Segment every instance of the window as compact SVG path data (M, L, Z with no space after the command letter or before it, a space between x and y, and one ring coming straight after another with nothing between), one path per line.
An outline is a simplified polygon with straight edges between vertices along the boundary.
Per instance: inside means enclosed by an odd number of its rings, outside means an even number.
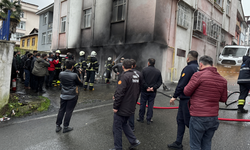
M47 14L44 14L43 17L43 25L46 25L47 23L47 17L48 19Z
M226 14L229 15L230 11L230 2L231 1L227 0L226 10Z
M114 0L113 3L113 12L112 21L115 21L113 22L118 21L125 20L126 4L126 0Z
M48 36L47 43L51 43L52 41L52 31L48 31Z
M202 33L203 31L203 22L202 24L203 20L206 24L206 30L207 36L216 40L219 40L220 35L221 31L221 26L216 23L215 22L215 21L210 19L202 13L198 11L196 13L195 11L194 26L194 31L198 31Z
M24 12L21 12L20 14L20 18L24 18Z
M27 47L31 46L30 45L30 39L27 39Z
M35 38L32 38L32 46L35 46Z
M42 44L45 44L46 38L46 33L43 33L42 36Z
M62 17L61 20L61 33L67 32L66 31L66 17Z
M16 33L17 42L18 41L20 41L21 37L25 35L26 34L20 33Z
M86 28L91 27L91 17L92 11L91 13L92 9L86 9L88 10L84 10L84 28Z
M17 25L18 30L19 29L25 30L25 28L26 22L22 21Z
M188 10L189 9L185 6L181 4L178 6L178 19L177 24L183 27L188 28L189 26Z
M222 6L222 1L224 0L215 0L215 4L216 2L221 8Z
M22 46L23 48L25 44L25 40L22 40Z

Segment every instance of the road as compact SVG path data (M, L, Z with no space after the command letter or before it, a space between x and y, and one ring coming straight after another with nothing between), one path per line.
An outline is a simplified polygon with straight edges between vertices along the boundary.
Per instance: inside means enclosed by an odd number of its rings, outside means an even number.
M5 150L86 150L106 150L113 147L112 125L113 119L112 104L112 100L98 101L98 99L92 103L83 103L84 100L80 98L81 103L79 103L72 117L71 123L70 125L75 128L72 132L66 133L55 133L55 125L57 108L51 110L45 113L21 118L12 119L8 122L0 122L0 143L1 149ZM176 137L176 120L177 110L154 110L154 122L150 125L143 123L135 122L135 136L141 141L141 145L136 149L145 150L161 150L168 149L167 144L174 142ZM245 150L250 149L250 144L249 140L250 134L250 123L234 122L226 122L220 121L220 125L213 138L212 147L213 150ZM219 111L220 117L227 118L249 118L249 114L243 115L238 115L236 111ZM155 106L169 107L169 98L159 93L158 93L155 102ZM189 150L189 134L187 129L183 140L184 150ZM98 93L105 89L105 85L97 85L94 92ZM49 92L47 94L53 102L55 98L56 100L53 104L58 104L57 99L55 93L54 91L51 98ZM123 144L124 150L128 148L129 144L125 136L123 138ZM230 90L237 90L237 87L230 85ZM139 106L137 106L136 112L136 116L138 116ZM105 92L114 90L114 87ZM165 93L170 95L173 91ZM245 107L249 109L249 104ZM89 92L83 93L83 95L89 93ZM224 104L219 104L223 107L224 107ZM179 105L177 101L176 106Z

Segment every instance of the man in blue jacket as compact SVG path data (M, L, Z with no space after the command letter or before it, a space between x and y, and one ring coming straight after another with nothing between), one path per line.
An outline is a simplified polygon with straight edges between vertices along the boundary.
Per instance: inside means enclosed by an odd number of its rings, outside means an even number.
M248 95L250 88L250 57L248 56L244 56L243 59L243 63L242 63L238 79L238 80L237 84L238 83L240 87L240 94L238 102L238 113L249 113L247 112L249 111L244 109L245 101L245 100Z
M190 99L190 97L186 96L185 95L183 92L184 88L188 83L194 73L198 71L198 61L197 63L198 53L195 51L191 51L188 53L187 60L188 65L182 70L180 78L173 97L170 101L170 105L174 105L174 102L178 96L180 98L179 107L177 117L177 123L178 127L177 132L177 137L176 141L171 144L167 144L169 148L182 149L183 145L182 144L183 136L185 132L185 126L189 127L190 114L189 111L188 106L188 102Z

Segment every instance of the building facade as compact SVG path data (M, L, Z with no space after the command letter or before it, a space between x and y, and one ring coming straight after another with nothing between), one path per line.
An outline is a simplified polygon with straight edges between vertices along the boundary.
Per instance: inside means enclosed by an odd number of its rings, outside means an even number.
M244 44L245 33L244 30L246 25L243 19L244 15L241 1L237 0L185 0L177 2L177 24L175 49L174 62L174 66L173 70L171 74L174 80L178 80L181 74L181 70L185 67L186 63L186 58L189 50L194 50L199 53L199 57L204 55L208 55L212 57L214 61L214 65L216 66L218 57L224 46L233 44L237 45ZM242 25L243 30L240 29Z
M54 4L52 4L38 11L36 14L39 15L40 19L39 24L38 43L38 51L51 51L52 36L53 22L53 16Z
M175 10L171 7L176 7L176 3L171 0L107 0L55 0L54 5L54 16L52 45L52 49L55 50L59 49L63 52L69 51L75 54L76 61L80 50L84 50L88 55L93 49L97 52L100 65L101 66L99 72L104 72L104 63L110 55L113 59L113 60L118 59L122 56L126 58L133 58L137 61L137 65L139 70L147 66L147 60L151 57L156 58L156 67L162 71L163 80L166 81L170 79L173 51L171 47L174 43L175 38L170 38L176 35L174 33L176 27L175 24Z
M22 1L21 0L22 10L21 16L21 20L20 22L16 28L16 32L15 34L11 34L11 39L9 40L16 42L16 46L20 46L20 40L22 36L29 35L31 31L35 28L39 28L39 16L36 15L36 13L38 10L39 5L36 5Z
M38 29L34 28L30 34L25 36L22 36L20 42L20 48L26 50L35 51L39 50L37 49L38 47Z
M216 66L217 59L224 46L233 44L240 45L245 39L246 33L240 28L245 28L244 21L244 14L240 0L146 0L109 0L105 1L101 0L55 0L54 5L54 17L52 43L52 50L60 49L65 53L69 51L75 54L77 59L79 51L83 50L88 54L93 50L97 51L101 66L103 66L104 61L110 56L114 59L124 56L126 58L133 58L138 61L139 70L147 65L147 59L151 57L156 58L156 67L162 71L164 82L170 81L177 81L183 68L186 66L186 60L188 52L192 50L199 52L199 56L208 55L212 57ZM102 73L103 67L100 68Z

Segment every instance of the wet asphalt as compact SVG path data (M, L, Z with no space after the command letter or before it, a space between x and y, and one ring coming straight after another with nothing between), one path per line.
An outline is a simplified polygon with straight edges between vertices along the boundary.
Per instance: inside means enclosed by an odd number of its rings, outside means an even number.
M35 95L40 95L48 97L51 101L52 107L46 112L20 118L13 118L7 122L0 122L0 149L3 150L107 150L113 147L112 125L113 121L112 102L111 98L115 90L116 85L114 84L109 85L101 84L95 84L95 91L84 91L81 87L78 104L73 114L70 126L74 127L74 131L67 133L55 133L55 126L56 116L59 106L60 100L59 96L61 92L57 86L47 90L47 93L43 94L36 94L31 91L22 89L20 85L18 92L24 94ZM177 110L169 110L155 109L153 118L154 122L150 125L143 123L135 122L135 136L141 141L141 145L136 149L143 150L168 150L167 144L174 142L176 138L177 127L176 120ZM216 131L212 143L212 150L246 150L250 149L250 143L249 139L250 135L250 123L244 122L230 122L220 121L219 129ZM219 117L226 118L250 119L249 114L242 115L238 115L236 111L230 111L220 110ZM168 107L170 98L158 92L155 102L155 106ZM183 150L189 150L189 133L187 128L183 141ZM230 92L238 90L238 86L234 81L230 81L228 85L228 89ZM168 84L172 91L163 91L161 87L159 91L171 96L173 94L175 86L174 84ZM128 150L129 142L123 134L123 148ZM248 98L245 108L250 109L250 99ZM139 106L137 107L135 116L138 116ZM225 108L225 104L221 103L219 106ZM229 107L232 108L236 108L236 104ZM178 102L176 102L176 106L178 106Z

